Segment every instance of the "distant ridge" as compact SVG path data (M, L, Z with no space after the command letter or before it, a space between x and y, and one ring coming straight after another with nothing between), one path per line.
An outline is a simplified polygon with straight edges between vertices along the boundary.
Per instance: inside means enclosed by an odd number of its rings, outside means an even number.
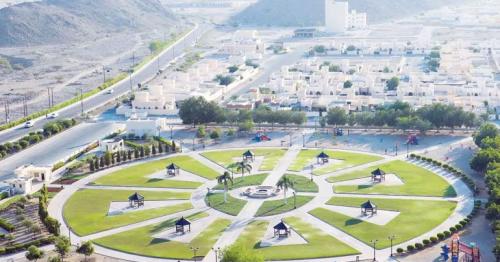
M45 0L40 2L24 3L0 9L0 46L21 46L43 44L63 43L84 40L90 40L100 37L104 34L122 31L127 29L142 30L164 26L170 26L176 23L176 17L157 0Z
M320 26L324 25L324 0L261 0L231 18L231 22L237 24L259 26L288 26L292 27L309 26ZM418 14L421 12L449 5L457 5L465 2L467 0L349 0L350 9L355 9L361 12L368 12L368 23L377 23Z

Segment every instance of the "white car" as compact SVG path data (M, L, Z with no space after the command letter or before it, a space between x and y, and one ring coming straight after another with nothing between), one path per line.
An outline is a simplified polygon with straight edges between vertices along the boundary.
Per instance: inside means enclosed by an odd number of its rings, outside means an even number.
M34 126L34 121L27 121L26 123L25 121L24 128L30 128Z
M49 119L54 119L58 117L58 113L54 112L47 115L48 120Z
M107 94L111 94L115 91L112 89L108 89L107 92Z

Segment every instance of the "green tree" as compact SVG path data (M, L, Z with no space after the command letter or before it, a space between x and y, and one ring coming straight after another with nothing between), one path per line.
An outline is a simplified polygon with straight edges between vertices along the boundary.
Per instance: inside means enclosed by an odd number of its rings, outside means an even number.
M493 124L488 123L481 126L478 132L474 134L474 141L477 146L481 147L485 146L483 144L483 139L488 138L494 138L498 136L499 135L499 131L497 127Z
M485 148L487 149L482 149L471 159L470 163L470 167L474 170L479 171L477 172L482 172L486 171L490 164L496 162L500 162L500 151L496 149L492 148Z
M217 128L210 133L210 138L213 139L219 139L221 136L221 132L220 128Z
M350 88L354 85L353 84L350 80L348 80L344 82L343 87L344 88Z
M26 259L27 259L30 261L36 261L44 256L44 252L35 246L34 247L33 245L28 248L26 253L25 254Z
M195 126L199 124L202 124L214 122L221 123L225 121L225 117L224 110L218 106L214 101L210 102L206 101L203 97L191 97L183 102L179 110L179 115L182 120L184 124L191 124Z
M284 194L284 200L285 204L287 204L287 200L286 195L289 188L293 187L294 184L292 180L285 175L276 183L277 188L282 189Z
M328 110L326 118L327 118L327 123L330 125L345 125L347 122L347 115L344 109L334 107L336 108L331 108Z
M206 130L204 126L199 126L197 130L196 137L199 138L205 138L206 136Z
M264 259L261 254L257 251L248 249L243 243L238 243L238 242L226 248L223 253L224 254L222 259L221 262L264 262Z
M106 151L104 155L104 161L106 166L112 165L111 164L112 154L108 151Z
M80 254L84 255L85 258L84 261L87 261L87 257L92 255L94 253L94 249L93 245L91 241L87 241L83 243L82 244L76 251Z
M59 255L61 259L62 262L64 258L70 251L70 249L71 245L68 238L64 236L60 236L55 239L55 245L56 251Z
M392 77L387 83L387 89L392 91L393 90L397 90L397 88L399 85L400 81L398 77Z
M241 173L243 177L245 173L250 173L252 169L252 166L246 161L239 161L229 165L228 168L230 170L234 170L237 172L241 172Z
M231 176L229 172L225 171L222 176L217 177L217 180L219 184L223 184L224 186L224 203L227 203L227 197L228 187L228 183L234 184Z

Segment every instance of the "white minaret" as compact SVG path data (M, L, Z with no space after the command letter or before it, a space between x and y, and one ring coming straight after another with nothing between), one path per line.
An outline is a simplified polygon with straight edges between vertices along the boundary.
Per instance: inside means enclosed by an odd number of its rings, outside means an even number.
M345 1L325 0L325 26L327 32L336 33L343 33L347 30L348 24L348 17L349 13L348 8L348 3L349 2Z

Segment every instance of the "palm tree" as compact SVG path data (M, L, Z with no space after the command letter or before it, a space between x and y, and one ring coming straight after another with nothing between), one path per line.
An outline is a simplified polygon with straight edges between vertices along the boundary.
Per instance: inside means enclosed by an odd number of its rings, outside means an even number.
M237 172L241 172L242 176L244 176L245 172L250 173L252 169L252 165L251 165L246 161L240 161L230 164L228 167L228 169L232 170L236 170Z
M222 175L217 178L218 183L223 184L224 184L224 203L227 203L227 197L228 187L228 183L229 181L232 185L233 183L233 181L231 176L229 172L225 171L223 175Z
M276 183L277 188L282 189L284 193L284 200L285 204L287 204L287 200L286 195L288 189L292 187L293 187L294 184L292 180L290 179L285 175Z

